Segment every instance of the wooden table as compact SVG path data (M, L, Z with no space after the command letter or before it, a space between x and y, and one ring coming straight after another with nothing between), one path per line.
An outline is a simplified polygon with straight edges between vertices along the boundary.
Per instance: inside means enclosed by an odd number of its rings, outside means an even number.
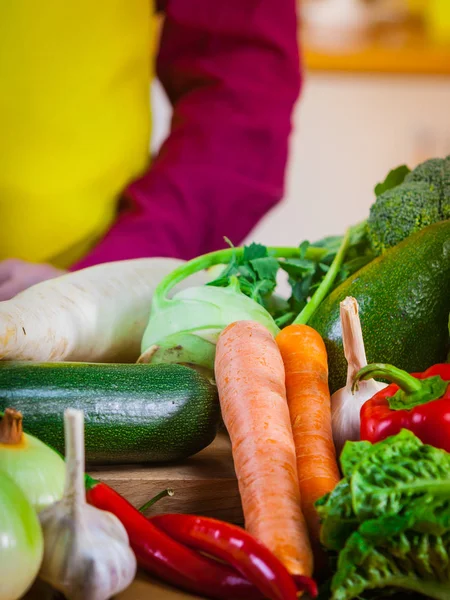
M166 512L200 514L240 524L243 523L241 503L231 453L231 446L228 436L221 432L210 446L191 458L177 464L156 466L120 466L95 468L88 470L92 476L108 484L129 500L134 506L139 507L165 488L173 488L174 496L161 499L147 514Z
M170 586L152 579L144 573L139 572L136 578L129 588L123 592L115 596L113 600L192 600L199 599L200 597L187 594L180 591ZM63 596L41 581L37 580L30 591L21 600L64 600Z
M117 600L192 600L199 599L199 596L194 596L176 589L170 586L151 579L143 573L139 573L135 580L129 588L114 598Z

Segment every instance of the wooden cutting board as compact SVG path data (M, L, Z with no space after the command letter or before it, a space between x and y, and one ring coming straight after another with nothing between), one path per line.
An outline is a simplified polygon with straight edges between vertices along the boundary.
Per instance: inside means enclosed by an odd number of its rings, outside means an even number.
M196 455L180 463L157 466L141 465L143 466L129 465L90 468L89 473L95 478L105 482L129 500L134 506L139 507L162 490L169 488L174 489L174 495L160 500L148 513L150 515L154 512L168 512L200 514L239 524L243 524L242 509L234 469L229 438L225 433L220 433L211 445Z

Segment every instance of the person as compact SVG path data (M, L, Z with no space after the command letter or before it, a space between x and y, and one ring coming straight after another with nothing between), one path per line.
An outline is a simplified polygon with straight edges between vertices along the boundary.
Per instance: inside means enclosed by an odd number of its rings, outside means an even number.
M224 246L224 235L239 244L259 220L282 196L292 112L301 84L297 38L296 0L165 0L152 9L150 0L42 0L19 0L0 4L0 127L0 300L6 300L33 284L64 272L108 261L154 256L168 256L186 259ZM156 72L173 107L171 132L154 161L149 165L150 114L149 107L149 82L153 76L152 54L158 45ZM164 22L159 40L154 13L164 11Z

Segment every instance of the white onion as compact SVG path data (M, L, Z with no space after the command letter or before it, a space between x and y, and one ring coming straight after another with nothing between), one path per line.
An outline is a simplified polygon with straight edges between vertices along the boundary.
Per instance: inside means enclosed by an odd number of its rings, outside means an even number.
M0 471L0 600L16 600L22 596L32 584L38 573L43 558L43 538L41 528L36 513L22 491L12 479L5 473Z

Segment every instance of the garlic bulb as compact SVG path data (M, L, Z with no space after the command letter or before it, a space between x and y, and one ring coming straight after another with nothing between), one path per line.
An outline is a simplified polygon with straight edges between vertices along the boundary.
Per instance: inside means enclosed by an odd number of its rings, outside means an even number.
M338 456L347 440L356 441L360 440L360 410L363 404L388 384L378 382L373 379L359 382L357 391L352 392L353 381L356 374L361 368L367 365L366 357L357 301L352 297L347 297L340 304L340 314L344 352L348 365L346 386L335 392L331 398L332 422L333 436Z
M125 589L134 578L136 571L136 559L129 545L128 535L120 521L112 514L96 508L86 503L84 483L84 423L82 411L67 409L64 416L65 428L66 462L66 483L62 500L45 509L39 514L44 536L44 557L39 575L44 580L63 593L68 600L105 600Z

